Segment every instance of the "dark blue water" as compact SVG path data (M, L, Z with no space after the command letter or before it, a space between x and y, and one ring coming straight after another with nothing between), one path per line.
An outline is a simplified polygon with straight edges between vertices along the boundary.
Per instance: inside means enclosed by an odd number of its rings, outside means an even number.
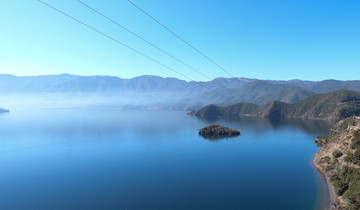
M212 122L188 116L183 112L152 111L45 110L15 111L0 115L0 209L157 209L320 209L326 204L327 194L326 186L321 176L311 164L313 155L319 150L313 142L316 136L325 134L330 130L327 123L316 121L281 121L271 122L266 120L250 118L216 121L222 124L243 131L240 137L230 139L211 141L198 136L198 129Z

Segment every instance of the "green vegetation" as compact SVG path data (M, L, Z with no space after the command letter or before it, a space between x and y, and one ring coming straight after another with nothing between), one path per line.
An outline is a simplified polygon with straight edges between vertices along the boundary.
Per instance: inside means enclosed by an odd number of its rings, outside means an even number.
M358 130L354 131L353 132L352 142L350 147L352 148L350 149L359 149L360 147L360 131Z
M353 160L354 158L352 153L350 152L348 153L347 154L344 159L346 163L347 162L353 162Z
M226 127L217 124L213 124L205 127L199 130L199 135L203 136L204 138L211 139L217 139L231 137L239 136L240 135L240 131Z
M337 124L333 129L330 135L322 137L318 137L315 141L318 145L324 145L329 143L333 143L321 149L325 156L319 156L321 159L315 159L318 166L329 178L334 187L337 195L343 198L337 207L340 209L360 209L360 168L354 165L360 166L360 130L355 129L359 122L356 117L349 117L337 123ZM346 101L345 99L341 102L351 101L352 97L348 97ZM334 151L329 155L328 155L330 151ZM343 139L347 139L344 142ZM344 159L340 158L344 156Z
M343 123L341 125L339 131L343 131L347 129L350 125L354 126L356 123L356 121L352 118L349 118L345 119Z
M324 156L326 157L321 158L321 163L328 163L328 165L331 161L331 158L328 156Z
M348 153L344 160L346 161L344 162L351 162L355 164L360 166L360 150L356 150L353 155L353 153Z
M344 160L347 162L351 162L360 166L360 131L358 130L352 132L352 141L350 147L351 149L355 149L355 152L353 153L350 152L346 155Z
M343 154L343 153L339 151L335 151L332 153L335 158L338 158L342 156Z
M327 136L321 136L317 137L317 139L313 142L317 144L317 146L321 147L328 143L330 141L331 137L334 133L331 134Z
M345 167L345 168L336 174L331 177L331 180L334 184L335 190L338 195L341 196L343 195L345 198L349 199L351 203L349 207L351 209L359 209L360 207L360 169L358 168L353 168Z
M195 113L196 116L210 118L217 118L221 116L229 117L233 116L237 116L240 114L255 113L259 107L258 105L250 103L241 103L233 105L224 107L222 107L213 105L209 105L196 112Z
M334 166L332 165L328 165L325 170L326 170L326 172L334 169Z
M354 113L359 114L360 112L360 107L358 107L351 105L341 105L339 111L340 115L344 118L348 117L353 116Z

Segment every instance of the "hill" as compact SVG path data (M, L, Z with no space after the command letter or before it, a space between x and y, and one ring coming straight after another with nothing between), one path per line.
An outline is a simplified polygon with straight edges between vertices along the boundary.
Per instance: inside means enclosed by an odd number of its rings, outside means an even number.
M261 106L250 103L241 103L229 106L222 106L208 105L196 112L190 113L196 116L212 118L238 116L253 116L269 118L294 118L311 119L334 120L338 120L355 115L360 115L360 93L353 91L344 89L324 94L316 94L296 103L287 103L275 101Z

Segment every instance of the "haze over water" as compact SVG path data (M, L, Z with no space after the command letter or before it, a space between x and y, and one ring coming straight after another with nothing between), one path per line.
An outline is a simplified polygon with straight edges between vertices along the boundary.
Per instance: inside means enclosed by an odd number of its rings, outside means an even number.
M327 193L326 184L311 163L313 155L319 150L313 142L317 135L326 135L329 131L330 125L325 122L292 120L272 122L263 119L249 118L215 121L220 124L241 130L241 137L213 141L197 136L198 129L215 122L187 116L185 112L155 111L87 110L49 110L17 110L0 115L0 163L2 170L0 181L0 209L165 209L321 209L326 205Z

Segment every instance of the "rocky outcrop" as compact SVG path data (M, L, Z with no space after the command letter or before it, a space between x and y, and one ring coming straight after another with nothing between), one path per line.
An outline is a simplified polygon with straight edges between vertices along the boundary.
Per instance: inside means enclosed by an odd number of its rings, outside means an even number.
M226 127L219 125L215 124L213 125L207 126L199 130L199 135L204 136L202 137L213 139L222 138L239 136L240 135L240 131Z

